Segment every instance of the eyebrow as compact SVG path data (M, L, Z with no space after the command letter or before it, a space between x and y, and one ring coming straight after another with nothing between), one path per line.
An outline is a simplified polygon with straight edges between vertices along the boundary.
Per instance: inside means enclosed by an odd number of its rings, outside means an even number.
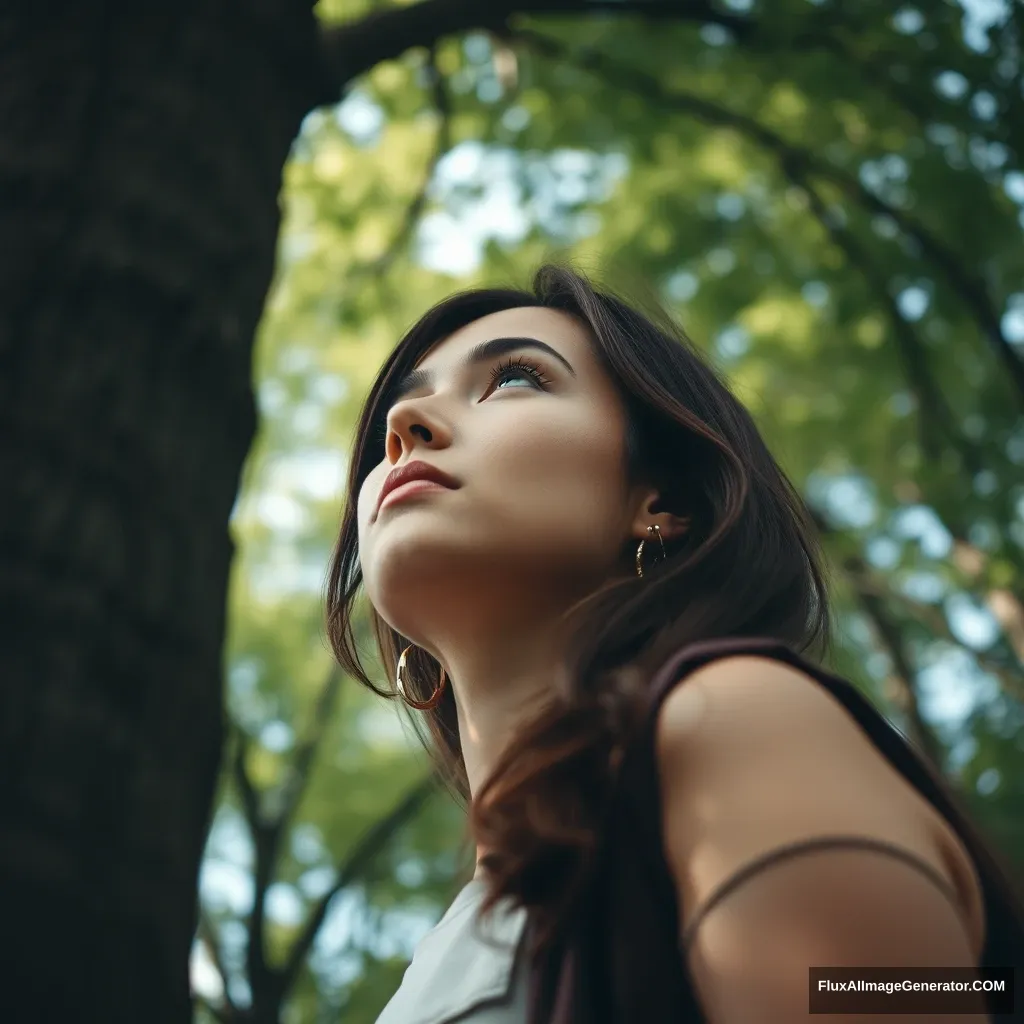
M576 378L576 373L572 366L559 352L544 342L532 337L499 337L477 344L468 354L465 361L468 365L474 365L491 360L512 351L529 348L541 351L560 362L572 376ZM420 368L409 372L399 381L392 393L391 402L395 403L412 391L432 386L434 379L434 374L431 370Z

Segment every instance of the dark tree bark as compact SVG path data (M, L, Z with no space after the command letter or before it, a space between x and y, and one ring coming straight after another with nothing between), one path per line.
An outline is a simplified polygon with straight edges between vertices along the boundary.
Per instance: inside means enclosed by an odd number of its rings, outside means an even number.
M221 656L230 545L227 522L255 425L249 357L274 258L281 170L302 117L324 92L311 73L317 48L311 5L288 0L235 3L10 4L0 15L0 473L4 495L0 525L0 603L5 641L0 648L0 771L3 821L0 860L5 1021L183 1022L191 1017L187 962L195 928L197 871L212 804L222 741Z

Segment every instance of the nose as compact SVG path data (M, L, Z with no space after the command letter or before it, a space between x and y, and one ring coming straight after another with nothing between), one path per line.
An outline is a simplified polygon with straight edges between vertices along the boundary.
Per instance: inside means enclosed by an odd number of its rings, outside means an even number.
M447 446L452 438L450 429L436 411L429 409L422 400L410 399L396 404L388 413L385 446L385 454L392 464L396 463L406 454L418 447L437 449Z

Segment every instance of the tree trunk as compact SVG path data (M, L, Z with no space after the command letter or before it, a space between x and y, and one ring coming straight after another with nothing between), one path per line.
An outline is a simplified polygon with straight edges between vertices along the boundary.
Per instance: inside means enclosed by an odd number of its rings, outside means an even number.
M251 344L273 267L281 170L303 114L320 98L313 15L293 0L216 3L10 4L0 16L0 473L5 498L0 526L0 603L6 640L0 648L0 778L3 791L0 896L4 925L4 1021L184 1022L191 1014L187 967L195 927L197 873L215 789L222 737L221 661L230 542L227 522L256 423L250 379Z

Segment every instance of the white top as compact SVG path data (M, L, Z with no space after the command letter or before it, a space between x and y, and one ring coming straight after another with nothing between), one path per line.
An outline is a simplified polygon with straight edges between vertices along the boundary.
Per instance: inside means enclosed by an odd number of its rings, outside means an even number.
M377 1019L376 1024L522 1024L527 1020L527 991L526 958L520 954L526 921L525 908L511 908L504 900L484 919L477 912L486 888L483 880L473 879L460 891L437 925L418 943L398 989Z

